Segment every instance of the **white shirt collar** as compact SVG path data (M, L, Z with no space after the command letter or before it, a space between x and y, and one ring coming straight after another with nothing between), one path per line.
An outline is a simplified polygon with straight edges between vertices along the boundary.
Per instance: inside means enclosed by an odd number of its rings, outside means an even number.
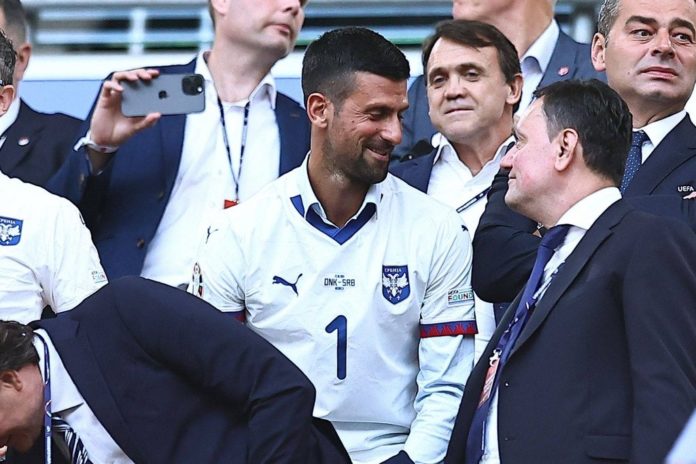
M644 127L635 129L635 131L642 130L648 135L650 142L654 147L658 146L668 133L672 131L683 119L686 115L686 110L683 110L672 115L650 123Z
M452 144L443 134L438 132L431 137L431 145L437 149L433 162L435 165L440 159L447 160L451 160L455 159L460 162L459 158ZM507 150L507 146L514 140L514 136L510 136L499 146L494 157L486 164L488 164L496 162L504 156Z
M251 93L248 99L237 102L230 102L236 105L243 106L249 101L254 101L257 99L269 99L272 109L275 109L277 94L277 90L274 78L270 73L263 78ZM211 73L206 62L206 55L210 51L200 51L196 59L195 68L195 72L202 75L206 83L206 104L213 104L217 105L217 94Z
M597 191L580 200L565 212L558 221L558 225L565 224L588 230L594 223L612 204L621 199L621 195L619 189L615 187L607 187Z
M319 215L322 220L328 224L335 225L330 222L323 208L315 194L309 180L308 171L308 162L312 152L309 152L302 164L296 171L297 186L304 208L304 217L311 208ZM375 205L375 217L378 217L379 204L382 197L382 183L371 185L362 204L357 212L350 220L357 218L364 209L367 204L371 203Z
M12 102L6 113L0 117L0 134L4 135L6 131L17 119L20 107L20 98L15 98Z
M37 329L35 332L41 335L47 344L50 363L49 367L50 371L51 385L55 387L51 389L51 413L58 413L72 409L84 403L84 400L68 373L49 336L44 329ZM44 371L44 346L42 341L38 337L34 337L33 344L39 356L39 366L41 373L43 379L47 378ZM56 389L55 386L61 386Z
M520 61L524 63L526 58L531 57L535 58L539 66L542 75L544 74L550 62L554 50L560 34L560 29L556 21L552 20L548 27L544 31L532 44L522 57Z

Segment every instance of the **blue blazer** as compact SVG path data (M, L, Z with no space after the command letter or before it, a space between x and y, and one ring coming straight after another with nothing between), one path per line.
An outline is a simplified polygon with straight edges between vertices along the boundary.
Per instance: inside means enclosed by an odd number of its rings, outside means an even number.
M79 207L90 230L105 270L110 280L125 275L140 275L147 247L154 236L170 197L180 163L186 119L185 115L163 116L155 126L138 133L121 146L103 173L91 177L84 149L77 152L72 151L61 169L51 180L47 188L52 192L67 198ZM281 148L278 176L300 166L309 148L310 127L305 113L300 104L278 92L275 112L280 136ZM160 73L193 73L195 65L194 61L187 64L162 67ZM81 132L85 134L89 126L90 115Z
M540 239L532 234L536 229L537 223L511 210L505 203L504 198L508 188L507 171L501 170L494 179L486 207L473 240L472 284L474 289L484 300L499 303L511 301L524 285L531 271ZM685 222L696 232L696 200L683 200L684 196L696 189L696 128L687 115L661 142L641 167L624 195L627 201L636 208L656 214L675 218Z
M72 310L53 319L37 321L33 325L47 331L73 381L100 422L124 452L137 464L199 463L203 464L236 463L350 463L349 458L330 423L312 417L315 389L301 371L270 344L237 321L201 300L178 289L137 277L128 277L111 282Z
M424 193L427 193L430 178L434 164L435 157L437 153L437 148L433 148L431 152L425 155L393 164L390 168L391 173L405 181L406 183Z
M11 177L15 177L35 185L44 186L51 176L56 173L61 166L69 152L80 137L79 131L82 121L76 118L61 113L49 114L35 111L20 99L20 107L16 121L6 131L7 138L0 149L0 171Z
M588 231L556 275L525 326L501 374L498 392L498 439L501 461L519 464L557 463L571 464L614 463L648 464L661 463L696 404L696 265L696 237L684 224L670 218L660 219L631 208L622 200L611 206ZM444 463L465 463L467 435L481 394L490 356L515 313L516 300L511 305L468 380Z
M605 74L596 71L592 66L590 48L589 44L581 44L575 41L561 30L549 64L539 84L539 88L543 87L560 80L577 79L587 79L596 78L606 82ZM403 135L402 142L393 151L393 158L401 158L411 153L413 149L419 142L424 141L429 144L431 138L437 131L432 125L428 113L428 107L427 95L424 77L422 75L417 77L409 88L408 97L410 105L403 118ZM559 76L559 70L564 67L568 68L568 73ZM429 152L426 148L425 153Z

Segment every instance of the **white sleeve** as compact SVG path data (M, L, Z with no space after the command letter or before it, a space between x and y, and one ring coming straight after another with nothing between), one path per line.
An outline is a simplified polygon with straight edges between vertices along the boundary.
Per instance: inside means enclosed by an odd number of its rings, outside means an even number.
M443 461L466 382L474 363L474 335L477 331L474 310L474 298L471 286L471 244L468 232L454 211L440 226L434 238L434 246L428 285L421 310L421 340L419 346L419 373L417 378L418 390L415 401L416 418L413 422L404 449L415 463L438 463Z
M192 279L188 287L188 291L208 302L221 311L226 312L239 313L240 319L245 307L244 277L243 272L246 268L245 259L237 236L229 225L227 214L231 211L225 211L208 227L200 245L192 273Z
M39 256L45 256L46 260L39 265L37 274L42 288L42 298L57 313L72 309L108 282L101 264L98 253L92 241L91 236L77 208L66 200L61 199L55 206L54 222L47 226L45 249L36 251Z

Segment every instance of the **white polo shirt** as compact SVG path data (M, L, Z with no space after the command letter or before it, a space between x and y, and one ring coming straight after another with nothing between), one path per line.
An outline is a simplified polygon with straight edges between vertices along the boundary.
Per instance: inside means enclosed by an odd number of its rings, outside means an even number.
M6 176L0 172L0 319L26 323L40 318L43 308L48 304L56 313L70 310L105 284L107 280L89 232L85 226L78 210L69 201L49 193L43 189Z

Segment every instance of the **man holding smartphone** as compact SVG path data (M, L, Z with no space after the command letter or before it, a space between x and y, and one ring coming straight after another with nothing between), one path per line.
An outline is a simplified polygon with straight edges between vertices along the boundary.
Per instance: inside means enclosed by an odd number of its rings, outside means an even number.
M139 275L175 286L183 285L189 280L195 249L213 213L247 199L276 177L300 165L309 147L309 126L303 109L295 102L277 91L269 72L274 64L292 50L304 18L305 0L210 0L209 5L215 28L215 39L211 50L202 52L191 63L152 69L116 72L104 83L83 133L84 137L49 186L51 190L68 198L79 206L92 232L108 276ZM152 113L142 117L127 118L121 111L122 81L150 81L160 74L202 74L205 80L206 106L202 113L168 116Z

